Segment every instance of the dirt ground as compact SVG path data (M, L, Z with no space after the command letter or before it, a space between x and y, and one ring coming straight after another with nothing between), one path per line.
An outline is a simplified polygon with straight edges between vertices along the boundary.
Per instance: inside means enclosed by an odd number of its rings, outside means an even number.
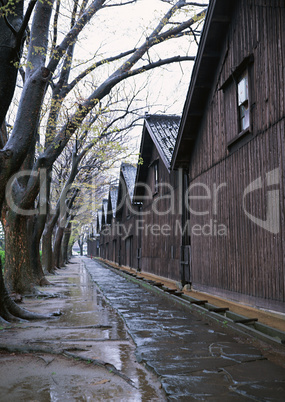
M37 297L25 297L22 306L31 311L47 314L57 312L58 316L48 319L4 325L0 326L0 398L1 402L12 401L149 401L161 401L166 400L158 379L137 362L135 356L135 347L127 332L121 317L107 303L97 287L90 279L79 259L73 259L72 263L48 278L53 286L38 289L42 293Z

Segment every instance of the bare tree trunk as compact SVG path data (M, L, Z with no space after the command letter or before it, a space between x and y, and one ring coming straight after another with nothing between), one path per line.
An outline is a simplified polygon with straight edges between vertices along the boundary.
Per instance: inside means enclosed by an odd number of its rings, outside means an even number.
M84 237L81 238L81 235L77 241L80 249L80 255L83 256L83 249L84 241Z
M52 231L47 230L49 231L45 231L42 237L42 260L43 268L45 273L53 273L54 265L53 257L52 242Z
M34 276L40 278L40 283L39 281L40 286L49 285L51 284L45 277L45 273L44 273L41 259L40 254L40 242L42 234L44 223L45 221L44 216L34 216L33 222L32 233L32 240L30 244L31 268L34 274Z
M49 317L46 316L30 312L20 307L10 298L4 283L4 279L2 273L2 264L0 259L0 321L14 321L18 320L18 318L31 320L32 319L45 319Z
M72 242L71 244L69 241L68 248L68 260L69 262L72 256L72 250L74 243Z
M68 249L71 232L72 223L69 220L69 222L66 228L65 227L62 243L62 260L63 264L67 264L69 262L69 258Z
M29 254L30 246L28 240L30 234L28 232L27 217L18 215L10 210L6 215L5 238L5 281L10 291L22 294L26 292L31 292L34 284L34 278L30 262L30 252Z
M17 179L11 187L11 196L9 196L9 203L13 199L14 203L24 210L18 212L13 208L6 205L6 249L7 261L5 269L8 286L17 293L24 293L29 292L33 289L34 285L43 285L49 283L45 280L40 259L39 248L41 234L39 230L39 225L40 219L38 215L27 215L24 211L33 209L35 204L33 195L26 197L28 181L27 175ZM24 162L21 168L23 171L31 169L34 160L36 136L30 146L29 153Z
M5 231L6 235L5 248L5 279L9 290L18 293L23 294L32 291L34 286L42 283L44 274L41 269L41 265L36 264L32 266L32 259L37 260L37 248L32 242L32 219L33 218L17 214L13 211L9 210L6 215L6 220Z
M13 13L9 14L8 18L10 26L2 15L0 18L0 63L1 67L0 82L0 92L1 96L0 109L0 127L5 120L5 117L13 97L18 72L17 63L21 59L23 40L25 36L25 30L21 28L23 21L24 0L21 0L14 3ZM8 0L2 0L1 6L6 5L7 7Z
M54 263L55 267L60 268L60 257L62 240L64 232L64 227L58 226L57 230L56 231L54 246L53 252L54 256Z

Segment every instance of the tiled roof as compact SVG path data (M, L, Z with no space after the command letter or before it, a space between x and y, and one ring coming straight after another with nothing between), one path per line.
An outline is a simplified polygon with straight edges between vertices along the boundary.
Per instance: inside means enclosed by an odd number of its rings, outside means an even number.
M102 208L104 214L105 222L105 223L107 222L108 206L108 199L103 199Z
M122 163L121 168L123 175L125 181L127 186L128 192L131 200L132 202L134 191L137 167L127 163Z
M169 169L178 133L180 121L180 116L162 115L146 115L146 125L151 136L153 140L158 148L158 150L163 158L167 168Z
M102 224L102 210L98 210L97 213L97 218L98 230L101 230Z
M116 214L116 210L118 195L118 187L114 187L110 188L110 196L112 211L113 216L114 218Z

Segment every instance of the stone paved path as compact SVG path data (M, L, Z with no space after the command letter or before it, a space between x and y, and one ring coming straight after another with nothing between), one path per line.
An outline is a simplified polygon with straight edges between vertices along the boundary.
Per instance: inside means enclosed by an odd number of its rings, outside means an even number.
M285 369L271 362L265 358L260 350L244 343L238 342L237 337L228 333L225 328L211 324L200 318L161 295L125 278L97 261L83 258L85 265L93 280L99 287L112 306L121 314L137 347L136 353L138 360L143 362L159 376L169 401L193 401L197 400L226 401L285 401Z

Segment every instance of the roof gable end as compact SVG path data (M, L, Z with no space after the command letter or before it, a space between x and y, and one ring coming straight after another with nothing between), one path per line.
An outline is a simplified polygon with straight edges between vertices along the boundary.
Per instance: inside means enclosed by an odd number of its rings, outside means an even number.
M221 57L228 27L230 23L233 9L237 0L211 0L208 9L197 54L183 111L180 125L171 163L171 168L188 167L194 145L198 134L199 128L207 106L210 94L215 84L214 80Z

